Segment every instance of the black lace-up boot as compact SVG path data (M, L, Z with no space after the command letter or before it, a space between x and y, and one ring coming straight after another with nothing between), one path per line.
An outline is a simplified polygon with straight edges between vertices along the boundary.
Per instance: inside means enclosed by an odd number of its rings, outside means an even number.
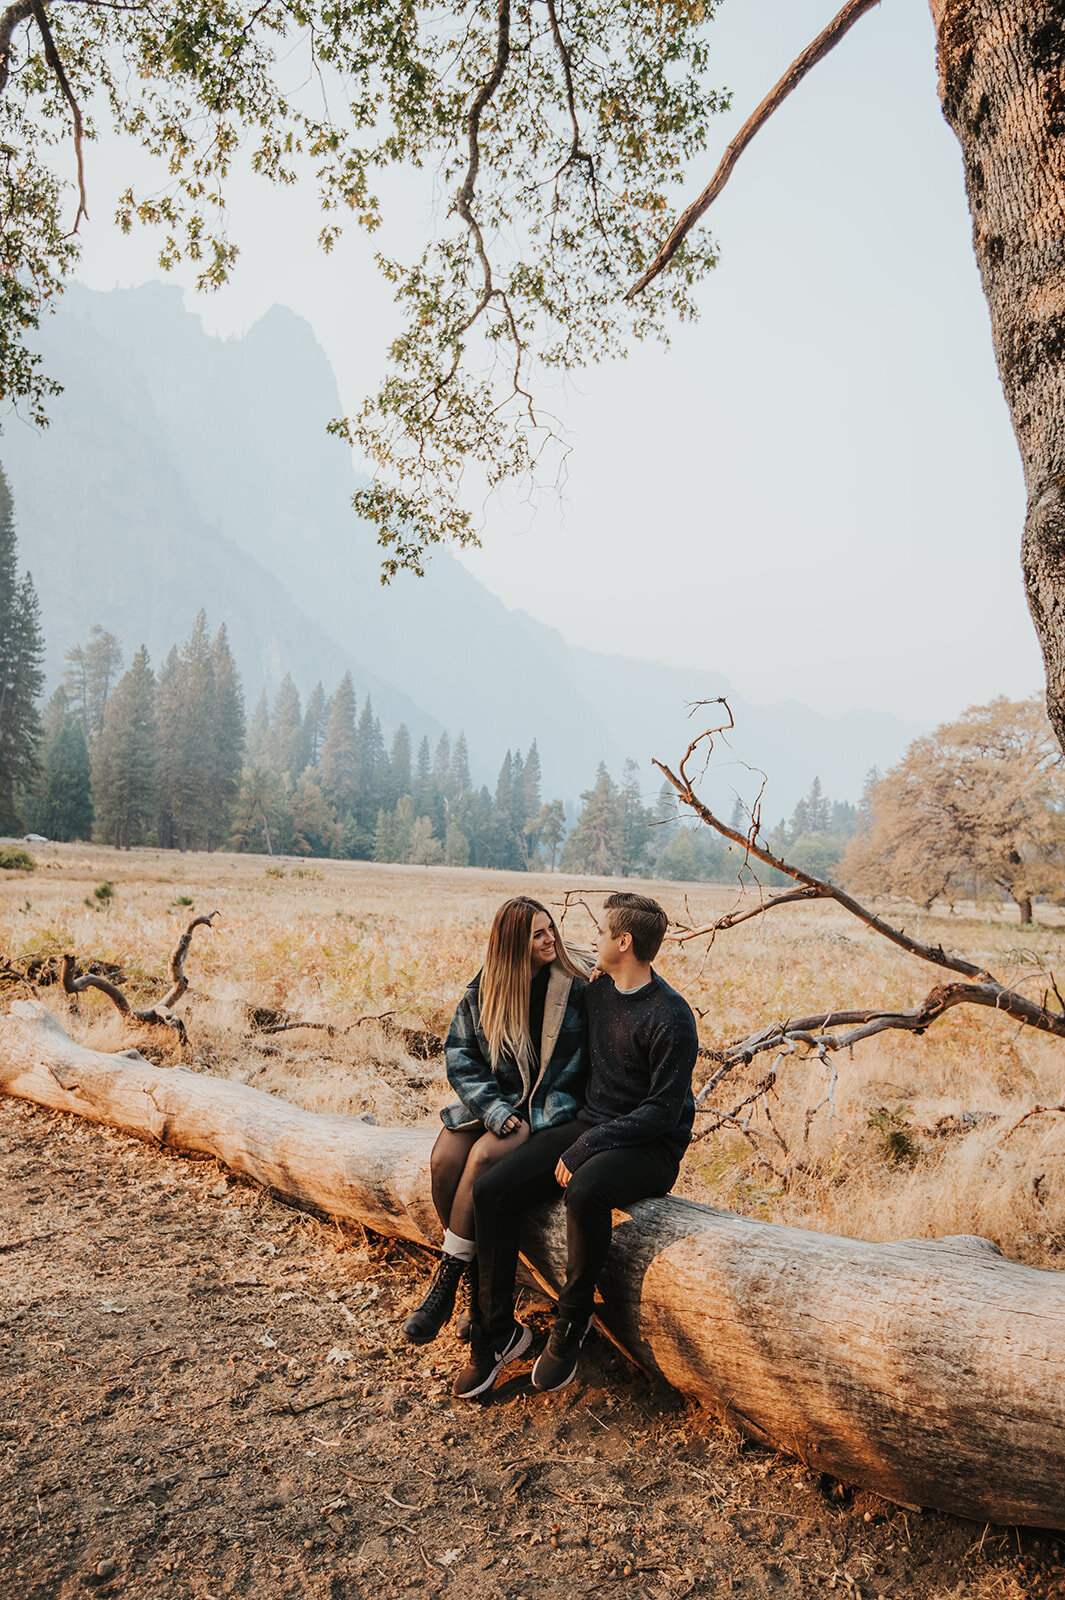
M454 1334L460 1342L469 1342L474 1312L478 1296L478 1282L477 1261L475 1256L468 1264L458 1289Z
M403 1325L403 1333L408 1341L415 1344L425 1344L435 1339L443 1326L451 1319L457 1292L467 1270L467 1263L455 1256L442 1254L426 1294L419 1306L409 1315Z

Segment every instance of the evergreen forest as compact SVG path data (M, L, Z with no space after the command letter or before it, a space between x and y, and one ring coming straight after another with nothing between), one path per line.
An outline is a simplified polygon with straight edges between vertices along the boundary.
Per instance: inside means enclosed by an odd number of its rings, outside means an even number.
M288 674L271 701L264 693L249 713L224 624L212 633L205 611L157 667L142 645L127 663L123 642L96 623L66 657L66 672L42 708L44 639L31 575L19 572L12 497L0 472L0 833L58 840L92 839L126 850L136 846L357 859L413 864L730 881L744 870L742 855L701 828L682 823L664 789L653 806L644 803L644 773L630 758L617 782L602 762L576 808L542 794L538 744L506 751L493 788L474 784L465 732L415 744L405 723L387 731L347 672L329 694L317 683L304 701ZM827 800L817 781L772 837L811 870L830 876L858 822L857 808Z

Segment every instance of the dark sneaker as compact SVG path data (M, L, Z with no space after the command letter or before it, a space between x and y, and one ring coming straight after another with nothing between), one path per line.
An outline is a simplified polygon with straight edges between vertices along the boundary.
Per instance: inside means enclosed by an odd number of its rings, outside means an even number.
M403 1333L409 1342L419 1344L431 1342L450 1319L453 1311L457 1291L468 1264L456 1256L442 1254L424 1299L403 1323Z
M474 1308L477 1298L478 1281L476 1256L469 1264L460 1283L457 1296L454 1333L459 1342L470 1342Z
M552 1392L560 1389L572 1382L576 1375L580 1349L593 1321L592 1317L577 1322L556 1319L546 1346L534 1365L532 1373L532 1386L543 1392Z
M500 1349L497 1341L490 1341L475 1323L471 1329L470 1363L456 1376L452 1391L455 1396L472 1399L486 1393L491 1389L504 1366L524 1355L532 1343L532 1335L529 1329L515 1322L510 1336Z

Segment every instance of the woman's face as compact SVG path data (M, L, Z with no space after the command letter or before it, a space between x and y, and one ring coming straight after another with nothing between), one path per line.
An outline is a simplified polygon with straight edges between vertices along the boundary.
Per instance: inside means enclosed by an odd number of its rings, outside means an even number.
M531 930L531 947L532 969L534 976L545 965L554 961L556 953L555 933L551 919L547 913L540 912L535 914Z

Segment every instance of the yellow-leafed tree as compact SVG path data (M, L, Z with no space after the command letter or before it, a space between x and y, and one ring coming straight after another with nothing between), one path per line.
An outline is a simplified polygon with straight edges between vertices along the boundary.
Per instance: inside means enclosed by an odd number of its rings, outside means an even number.
M1001 697L985 705L971 707L956 721L944 724L912 743L901 762L874 785L869 794L869 827L850 842L839 869L844 882L858 893L902 895L927 906L937 899L994 887L1011 897L1019 908L1021 924L1031 923L1034 896L1065 897L1065 764L1040 699L1014 701Z

